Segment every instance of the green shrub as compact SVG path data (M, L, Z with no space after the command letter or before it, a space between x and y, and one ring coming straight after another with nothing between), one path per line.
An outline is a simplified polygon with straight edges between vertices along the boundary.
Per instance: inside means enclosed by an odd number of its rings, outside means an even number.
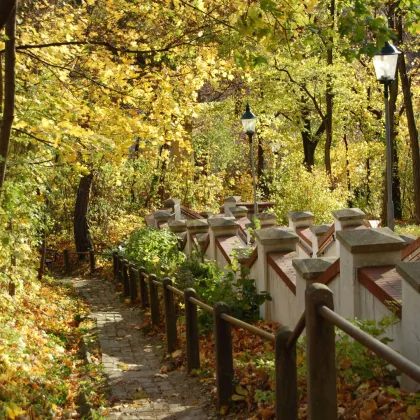
M232 272L225 273L218 267L216 262L212 261L208 261L201 263L196 257L182 262L175 273L176 283L179 288L184 289L190 287L195 289L198 297L209 305L213 306L217 302L224 302L230 307L231 315L247 322L253 322L259 319L259 306L269 299L271 299L269 295L265 293L258 293L255 284L255 280L248 278L248 274L243 272L237 280ZM202 329L206 330L212 328L212 316L204 311L199 314L199 322Z
M119 251L123 254L126 259L133 263L143 266L149 273L162 274L162 266L166 273L170 274L176 269L181 262L185 260L185 255L178 250L178 241L177 236L168 229L157 230L153 228L142 228L134 230Z
M270 189L272 193L270 198L276 203L274 209L279 224L288 224L287 211L308 210L315 214L315 223L328 223L332 221L331 211L347 207L347 200L349 196L345 186L341 185L335 185L333 190L330 180L324 170L315 168L310 172L299 162L294 161L290 156L286 156L282 162L281 167L274 175Z

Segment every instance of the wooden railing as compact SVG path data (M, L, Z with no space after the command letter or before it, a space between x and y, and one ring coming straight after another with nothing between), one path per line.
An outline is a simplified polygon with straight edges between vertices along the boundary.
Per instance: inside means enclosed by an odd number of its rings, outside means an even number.
M89 259L89 265L91 273L95 272L96 268L96 256L102 256L106 257L111 258L113 254L109 252L100 252L92 250L86 251L84 252L70 251L67 249L63 250L61 254L58 250L47 249L44 241L41 247L40 265L38 272L38 278L41 279L44 274L45 270L45 266L53 263L56 257L63 257L64 263L65 273L68 274L71 272L71 260L70 255L88 255ZM48 258L48 256L53 256L53 258Z
M292 343L289 339L293 336L291 331L286 327L280 327L274 335L231 316L229 308L224 302L218 302L212 307L197 299L195 290L190 288L182 291L174 287L171 279L167 278L158 281L155 275L146 273L144 267L136 267L115 252L113 258L113 270L114 278L123 285L124 297L129 297L134 304L139 296L141 308L150 307L152 324L156 326L160 324L161 318L159 300L159 289L163 294L163 299L167 352L172 353L178 346L174 295L183 301L185 307L186 344L187 360L187 372L200 368L199 348L198 307L213 315L216 359L217 404L219 408L231 404L233 392L233 359L231 326L246 330L274 344L275 350L276 376L276 419L297 419L297 397L296 338Z
M113 256L113 278L123 285L123 293L134 304L139 297L141 308L150 307L152 325L157 326L161 322L159 290L162 292L164 312L167 351L172 354L178 346L178 340L176 324L175 295L184 302L185 310L187 372L200 368L198 316L197 307L213 315L213 325L215 341L217 397L218 408L231 404L233 393L233 356L231 327L241 328L274 344L275 352L275 404L276 418L283 420L296 420L298 416L298 398L296 352L296 342L306 327L307 343L308 419L337 420L336 372L335 351L336 342L334 327L340 328L350 336L416 381L420 383L420 367L410 361L368 334L356 327L333 310L333 298L331 290L323 284L313 284L308 286L305 293L305 310L292 332L287 326L280 327L274 335L231 316L229 308L224 302L218 302L213 307L197 299L196 292L190 288L182 291L174 287L171 279L167 278L158 280L155 275L147 273L144 267L136 267L114 251Z

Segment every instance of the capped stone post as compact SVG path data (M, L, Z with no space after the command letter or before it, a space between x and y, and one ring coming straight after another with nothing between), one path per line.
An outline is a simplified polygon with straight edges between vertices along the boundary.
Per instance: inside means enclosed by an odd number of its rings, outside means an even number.
M180 246L180 249L183 249L183 245L184 245L186 240L187 232L186 220L171 220L168 224L169 229L178 237L178 242Z
M188 256L192 254L193 248L193 235L199 234L200 233L204 233L208 232L209 227L208 222L206 219L196 219L192 220L187 220L186 224L187 230L187 240L186 244L185 251Z
M256 216L256 218L260 221L261 229L266 228L273 227L277 225L277 219L275 214L273 213L261 213Z
M307 228L313 225L314 216L313 213L309 211L295 211L293 212L289 212L288 215L289 223L289 227L295 231L296 231L297 228Z
M358 208L350 208L346 209L331 211L334 218L334 224L335 232L345 230L350 228L351 230L364 228L365 213ZM336 241L336 256L340 256L340 244Z
M338 309L341 316L348 318L361 317L360 293L360 289L358 277L358 269L363 267L374 266L385 266L394 265L401 261L401 251L406 245L405 241L388 228L373 228L369 229L363 229L343 230L336 233L338 243L340 244L340 282L339 295L340 306Z
M420 366L420 339L419 335L420 329L420 262L402 262L397 264L397 272L403 277L402 290L402 303L403 307L402 316L402 339L401 354L414 363ZM411 392L420 392L420 384L403 373L401 377L401 387Z
M312 248L313 258L317 258L317 254L319 250L319 242L320 238L326 234L331 227L331 225L327 224L323 224L321 225L314 225L310 227L310 229L312 236L311 235Z
M248 215L248 211L247 207L243 206L238 206L230 208L230 211L233 217L237 220L242 218L246 218Z
M173 214L170 212L163 210L157 210L153 215L155 220L156 228L159 229L169 222L169 221L173 219Z
M224 213L225 217L232 217L232 212L231 214L230 208L232 208L236 207L238 202L241 200L241 196L230 196L224 199Z
M180 220L182 219L181 212L181 200L176 198L169 198L163 202L163 205L167 208L169 208L174 217L174 220Z
M270 292L269 275L267 256L270 252L290 252L295 251L296 245L299 239L292 229L288 227L272 227L274 228L259 229L255 230L256 242L257 240L258 257L257 261L258 267L256 283L258 293L259 292L265 291ZM271 319L271 309L270 302L266 302L265 305L260 307L260 313L263 318L269 320ZM277 298L274 296L273 300Z
M302 314L305 309L305 289L311 284L316 283L318 279L338 258L333 257L327 258L309 258L305 259L297 258L292 260L293 267L295 268L296 274L296 281L297 313L298 317Z
M215 260L217 259L216 238L222 236L235 236L240 226L233 217L217 217L208 219L210 241L209 246L209 258Z

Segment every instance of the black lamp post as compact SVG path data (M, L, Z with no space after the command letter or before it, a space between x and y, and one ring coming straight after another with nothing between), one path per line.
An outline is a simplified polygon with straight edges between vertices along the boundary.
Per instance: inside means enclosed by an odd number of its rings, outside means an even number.
M241 119L243 126L244 130L248 136L250 142L250 146L251 166L253 187L254 203L254 217L256 217L258 213L258 207L256 195L256 185L255 176L254 159L253 140L253 136L255 132L256 124L256 116L250 110L249 103L246 106L246 111L243 115Z
M386 148L387 178L387 224L390 229L394 231L394 207L392 197L392 164L391 143L390 126L389 103L389 86L395 79L398 57L401 52L387 41L379 53L373 57L373 62L377 79L380 83L384 85L385 116L386 126Z

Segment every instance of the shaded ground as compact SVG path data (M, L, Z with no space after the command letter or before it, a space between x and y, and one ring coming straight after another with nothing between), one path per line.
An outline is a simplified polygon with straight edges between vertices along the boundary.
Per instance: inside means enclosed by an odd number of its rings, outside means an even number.
M102 361L111 391L110 400L111 407L106 415L107 419L180 420L204 420L212 417L203 410L205 398L197 381L187 376L185 372L174 371L166 374L159 373L161 369L160 356L163 352L161 344L143 334L139 329L142 322L142 314L136 309L129 308L127 304L121 301L115 290L115 285L111 282L96 278L90 279L74 278L69 279L87 301L91 310L91 316L97 323L100 346L102 351Z

